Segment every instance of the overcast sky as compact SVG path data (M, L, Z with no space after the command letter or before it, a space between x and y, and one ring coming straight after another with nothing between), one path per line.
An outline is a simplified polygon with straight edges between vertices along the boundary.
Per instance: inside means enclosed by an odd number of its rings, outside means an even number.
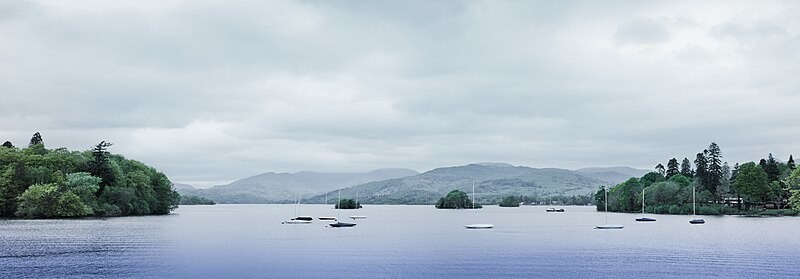
M238 1L59 1L0 0L0 139L24 148L34 132L41 131L47 147L86 150L103 139L114 143L111 151L159 168L175 182L206 187L265 172L328 171L364 171L391 166L421 170L485 161L503 162L534 167L574 168L623 165L648 169L673 157L692 159L713 141L720 145L726 162L756 161L771 152L782 161L800 150L800 7L799 1Z

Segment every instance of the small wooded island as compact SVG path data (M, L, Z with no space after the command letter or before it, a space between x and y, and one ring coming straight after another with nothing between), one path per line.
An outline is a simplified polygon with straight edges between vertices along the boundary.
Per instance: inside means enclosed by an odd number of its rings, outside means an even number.
M102 141L91 150L83 151L70 151L65 148L46 149L41 136L38 132L33 135L27 148L17 148L7 140L0 148L0 217L47 218L81 217L86 216L114 216L167 214L176 208L180 200L180 195L173 189L172 184L166 175L149 166L137 161L127 159L120 155L112 154L106 150L113 144Z
M777 161L770 153L767 159L762 159L758 162L735 163L732 168L724 161L720 148L717 144L712 142L708 148L697 154L693 166L688 158L684 158L680 164L676 158L669 159L666 168L661 164L656 165L655 170L639 178L635 177L608 189L608 210L619 212L641 212L644 193L644 211L659 214L692 214L695 202L697 214L708 215L734 214L755 216L764 215L797 215L800 210L800 169L796 168L791 154L785 163ZM594 196L598 212L604 210L605 204L604 198L606 187L601 187Z
M482 206L478 204L474 204L473 208L473 203L465 192L458 190L453 190L444 197L440 198L435 207L438 209L469 209L476 208L474 209L482 208Z
M336 203L334 208L337 209L355 209L362 208L361 204L357 202L352 199L343 199Z
M504 198L503 199L499 204L500 207L519 207L522 202L522 198L515 196L508 196Z

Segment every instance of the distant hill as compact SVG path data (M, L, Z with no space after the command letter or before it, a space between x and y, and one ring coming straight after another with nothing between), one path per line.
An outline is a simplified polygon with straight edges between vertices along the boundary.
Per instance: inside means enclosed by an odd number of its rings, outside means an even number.
M627 180L632 177L640 177L649 172L649 170L637 169L629 167L621 166L616 167L598 167L584 168L576 170L578 172L590 177L595 178L599 180L605 181L611 184L618 184Z
M176 190L194 190L197 189L192 186L187 184L174 183L173 186Z
M299 193L301 199L336 189L349 187L369 182L404 177L419 174L415 171L407 169L380 169L362 173L329 173L306 171L294 173L265 173L238 180L226 185L221 185L206 189L177 188L182 195L193 195L213 200L218 203L281 203L294 202Z
M475 182L477 201L483 203L497 203L503 197L510 195L567 195L586 194L596 191L599 186L609 184L606 181L591 177L581 172L563 169L549 168L532 168L499 163L481 163L462 166L438 168L427 172L407 177L371 182L341 190L342 197L355 198L358 193L359 202L377 204L433 204L441 197L452 190L457 189L472 194L472 184ZM318 195L307 200L308 203L324 203L324 195ZM329 199L336 196L336 191L328 193Z

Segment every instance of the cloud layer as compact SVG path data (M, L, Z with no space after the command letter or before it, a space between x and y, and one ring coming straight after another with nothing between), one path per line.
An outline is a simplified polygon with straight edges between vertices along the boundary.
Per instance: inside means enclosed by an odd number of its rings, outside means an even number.
M48 146L86 149L103 139L115 143L113 151L158 167L177 182L208 186L267 171L360 171L383 167L405 167L423 171L434 167L481 161L501 161L530 166L571 168L618 165L648 168L672 157L689 158L713 141L719 143L728 162L756 160L771 152L781 159L800 149L800 129L796 129L800 91L800 4L791 1L745 2L674 2L430 1L387 3L350 1L83 1L1 1L0 6L0 86L3 102L0 112L0 138L23 146L35 131L41 131Z

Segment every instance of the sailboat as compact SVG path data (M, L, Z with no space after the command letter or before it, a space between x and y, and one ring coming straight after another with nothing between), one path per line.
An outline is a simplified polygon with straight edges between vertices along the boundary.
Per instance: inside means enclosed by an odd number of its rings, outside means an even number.
M465 228L470 229L490 229L494 227L494 225L492 224L467 224L469 225L464 225ZM475 209L475 186L473 182L472 189L473 194L472 201L472 209Z
M297 215L298 211L299 201L299 192L298 194L295 206L295 217L287 221L283 221L282 224L309 224L312 222L313 218L309 216L299 216Z
M605 195L605 216L606 224L602 225L595 226L595 229L621 229L625 227L622 225L612 225L608 224L607 215L608 217L608 191L607 189L604 191Z
M344 227L352 227L356 225L355 223L349 223L337 221L337 222L328 224L331 227L337 228ZM335 220L338 220L340 208L339 208L341 205L340 200L341 202L341 191L340 189L338 195L337 208L337 219Z
M635 219L636 221L641 222L653 222L657 220L654 218L644 217L645 211L645 193L643 188L642 191L642 212L643 216L640 218Z
M358 215L354 215L349 217L354 220L359 219L364 219L368 218L366 216ZM356 208L354 209L359 209L360 207L359 203L358 202L358 192L356 192L356 201L355 199Z
M696 215L696 191L694 185L693 188L693 216ZM689 221L690 224L704 224L705 222L705 220L701 218L696 218Z
M333 221L337 220L336 217L324 216L322 217L318 217L319 220L323 220L328 221L335 220ZM325 205L329 204L328 203L328 194L326 191L325 196Z

